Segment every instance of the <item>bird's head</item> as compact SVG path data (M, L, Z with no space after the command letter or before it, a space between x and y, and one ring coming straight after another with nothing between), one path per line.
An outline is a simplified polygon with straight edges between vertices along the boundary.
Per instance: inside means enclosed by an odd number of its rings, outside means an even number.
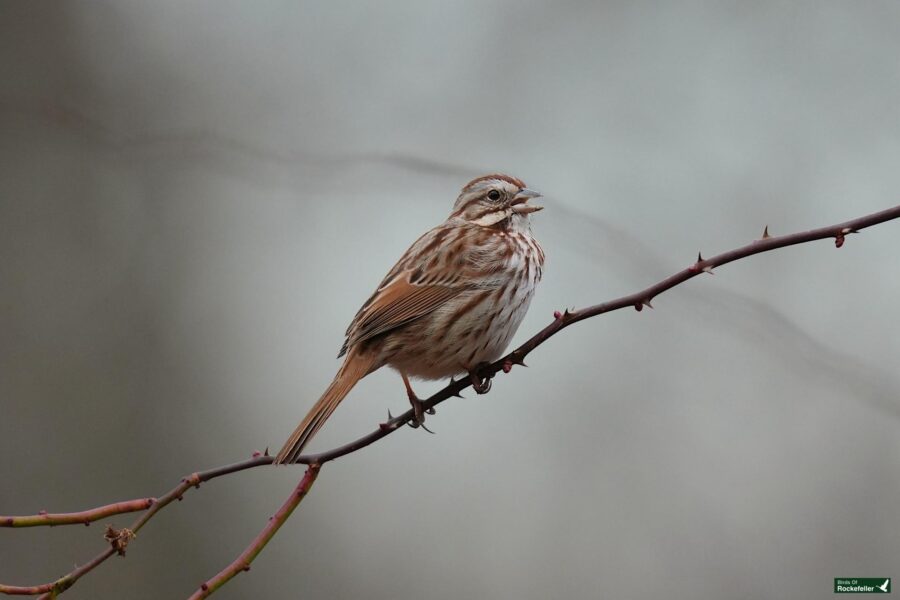
M529 214L541 210L542 206L529 204L529 200L540 197L539 193L527 188L524 182L514 177L501 174L491 174L474 179L463 188L455 204L451 218L458 218L482 227L500 226L504 223L513 226L527 226Z

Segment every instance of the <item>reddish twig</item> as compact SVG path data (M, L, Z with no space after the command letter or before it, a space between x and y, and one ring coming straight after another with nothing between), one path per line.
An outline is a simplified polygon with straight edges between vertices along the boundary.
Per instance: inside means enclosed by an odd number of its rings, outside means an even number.
M766 227L761 238L745 246L705 259L700 254L692 265L641 291L580 310L556 312L551 323L509 354L480 370L479 377L490 378L501 370L508 374L513 365L524 365L524 357L561 330L579 321L623 308L633 307L640 312L645 306L652 308L651 301L664 292L702 273L711 273L713 268L757 254L789 246L821 239L834 238L837 249L843 246L849 234L900 217L899 206L839 224L783 236L770 236ZM296 462L310 465L303 479L289 498L267 526L238 558L201 588L193 597L201 598L209 595L239 572L245 570L290 515L313 483L321 465L359 450L399 429L414 417L413 409L390 419L376 430L345 445L321 453L300 456ZM30 587L0 586L0 592L11 594L46 594L54 596L67 589L80 577L117 552L124 552L124 545L153 515L190 488L210 479L273 462L270 456L258 456L250 460L191 475L178 486L150 506L129 530L116 531L109 548L88 563L54 582ZM86 522L71 516L95 515L115 505L67 515L52 515L59 522L48 522L51 515L39 515L28 517L5 517L35 525L64 524L63 519L75 519L67 522ZM429 409L454 396L472 384L469 377L449 384L423 402L424 408ZM5 526L28 526L12 522ZM109 515L128 511L113 511Z
M275 514L270 518L268 523L246 549L230 564L216 575L202 584L198 590L190 596L190 600L198 600L209 596L240 572L249 570L252 562L286 521L305 496L315 481L321 466L317 464L310 464L303 477L289 497Z
M65 576L53 582L31 586L15 586L0 584L0 592L11 595L32 595L45 594L40 598L52 598L63 592L82 576L97 567L109 557L115 553L114 549L111 547L84 565L75 569Z
M142 511L149 508L156 502L156 498L144 498L114 503L84 511L69 513L49 513L42 511L35 515L19 516L0 516L0 527L26 527L80 524L88 525L92 522L114 515Z
M98 566L115 554L124 555L125 547L138 531L158 512L174 500L182 500L183 494L193 487L198 487L202 483L228 474L271 463L273 459L267 455L258 455L248 460L192 474L182 479L180 483L166 494L144 508L148 509L128 528L121 530L107 530L106 538L109 546L90 561L52 582L31 586L13 586L0 584L0 593L15 595L33 595L44 594L46 598L52 598L62 593L76 583L78 579ZM32 525L52 525L57 523L36 522ZM19 517L25 519L32 519L33 517Z

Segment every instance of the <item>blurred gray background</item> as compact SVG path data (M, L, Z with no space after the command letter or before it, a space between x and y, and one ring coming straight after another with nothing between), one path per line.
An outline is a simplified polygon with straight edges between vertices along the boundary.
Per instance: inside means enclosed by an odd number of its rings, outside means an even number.
M344 327L409 242L446 217L461 185L495 169L515 174L546 195L534 227L548 254L546 275L516 340L520 342L550 321L554 310L597 303L644 287L692 262L757 238L829 224L898 204L900 189L900 3L889 1L606 3L570 2L0 2L0 514L78 510L120 499L162 494L192 471L240 460L267 446L276 450L334 375ZM899 576L900 344L900 223L889 223L850 238L840 251L827 240L733 263L657 298L654 311L621 311L570 328L533 353L526 368L498 378L490 395L447 402L429 422L437 435L407 429L325 468L312 493L258 560L217 598L831 598L832 577ZM260 469L208 483L152 520L130 549L81 581L65 598L180 598L237 556L291 490L303 469ZM89 528L0 530L0 582L30 584L57 577L103 548L101 523ZM359 384L313 445L320 450L355 438L406 404L400 377L385 369Z

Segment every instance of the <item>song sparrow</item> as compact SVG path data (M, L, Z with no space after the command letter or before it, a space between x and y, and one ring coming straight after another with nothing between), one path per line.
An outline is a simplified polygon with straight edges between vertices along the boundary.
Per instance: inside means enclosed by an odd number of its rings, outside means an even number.
M544 254L531 232L529 214L543 208L527 201L540 196L515 177L493 173L472 180L462 190L447 220L423 235L405 253L358 312L346 332L346 338L338 356L347 356L329 387L292 434L276 457L275 464L292 463L360 378L388 364L399 372L416 415L414 425L424 422L422 406L409 384L409 376L435 380L469 372L479 392L487 391L474 374L479 366L500 358L528 309L537 282L541 279Z

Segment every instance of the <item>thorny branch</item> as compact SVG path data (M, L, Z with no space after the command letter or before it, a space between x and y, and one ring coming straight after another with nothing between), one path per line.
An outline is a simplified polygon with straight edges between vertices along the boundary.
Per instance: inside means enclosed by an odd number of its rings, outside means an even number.
M700 274L712 273L712 269L749 256L815 240L833 238L836 248L842 247L848 235L887 221L900 218L900 205L892 208L838 224L782 236L770 236L766 227L761 238L741 247L705 259L700 256L688 267L641 291L579 310L556 312L551 323L509 354L480 370L479 377L490 379L500 371L508 373L514 365L524 365L524 357L561 330L582 320L627 307L640 311L662 293ZM80 512L52 514L42 511L36 515L0 517L0 527L25 527L47 525L86 524L113 515L144 510L144 514L129 528L118 530L108 527L105 536L110 546L92 560L55 581L33 586L13 586L0 584L0 592L7 594L34 595L43 594L42 598L52 598L68 589L82 576L114 554L124 555L126 547L141 527L160 510L194 486L221 476L271 463L273 459L267 455L256 455L249 460L193 474L159 499L147 498L115 503ZM241 571L249 570L250 564L303 499L316 479L321 465L359 450L397 430L410 421L414 415L411 409L401 415L390 418L372 432L345 445L321 453L300 456L296 462L309 465L302 479L289 497L261 532L237 558L217 575L202 585L190 598L205 598ZM449 384L423 402L426 409L430 409L472 385L470 379L466 378Z

